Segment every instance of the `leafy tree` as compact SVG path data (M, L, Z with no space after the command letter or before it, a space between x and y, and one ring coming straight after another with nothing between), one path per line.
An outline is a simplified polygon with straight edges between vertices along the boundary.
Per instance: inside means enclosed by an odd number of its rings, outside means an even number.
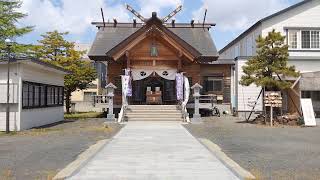
M76 51L74 48L74 43L66 41L63 37L69 33L63 32L54 31L52 32L48 32L42 36L43 39L39 41L40 45L35 47L36 56L42 60L63 68L73 73L66 75L64 83L65 87L65 100L67 113L70 113L71 101L71 93L78 89L82 90L87 88L96 77L96 73L93 67L90 62L81 59L82 55L86 52L82 51Z
M288 59L289 55L288 50L288 46L284 42L286 38L279 33L274 30L268 33L268 36L264 38L260 36L258 38L256 41L258 50L257 51L257 55L253 57L247 61L245 66L243 66L243 71L245 75L241 78L240 84L248 86L254 83L258 86L265 87L269 90L282 90L291 87L292 83L288 81L280 80L282 76L283 77L298 77L300 73L296 71L294 66L288 66Z
M32 31L33 27L32 26L20 27L16 25L19 20L27 16L26 14L17 11L21 6L22 2L18 0L0 0L0 50L3 50L2 51L6 48L5 41L7 38L11 39L22 36L23 35ZM13 51L19 53L23 52L27 52L27 50L31 46L27 45L22 45L15 43L13 47Z

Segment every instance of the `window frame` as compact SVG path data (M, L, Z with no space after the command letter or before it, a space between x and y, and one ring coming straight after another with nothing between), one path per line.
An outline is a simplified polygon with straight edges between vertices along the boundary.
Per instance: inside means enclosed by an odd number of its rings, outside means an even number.
M288 28L287 31L287 44L289 47L289 51L320 51L320 29L311 29L306 28L296 29L297 28L292 29ZM293 47L292 46L292 34L295 33L296 33L297 38L296 39L297 42L296 43L297 48Z
M22 109L29 109L42 108L55 107L64 106L64 98L61 98L60 94L59 93L64 92L64 87L62 86L51 85L27 81L23 81L22 84ZM55 94L56 90L57 89L58 94L57 95L58 99L55 103L56 99ZM37 91L34 89L38 88Z
M204 89L206 93L220 93L224 91L224 77L222 76L206 76L204 80L205 80L205 89ZM215 87L214 82L216 81L220 81L221 83L221 88L220 90L216 90ZM212 90L209 90L209 82L212 81Z
M300 31L294 30L289 30L288 33L288 41L289 49L298 49L298 44L299 46L298 41L298 35L299 37L298 32ZM295 46L292 46L293 42L292 40L293 36L291 35L295 34Z
M320 30L301 30L301 49L306 50L320 50ZM309 43L308 47L303 47L304 45L303 41L304 35L303 37L303 32L308 32L309 38ZM315 34L313 33L317 33L318 35L317 39L315 35ZM318 41L316 44L316 40ZM318 47L315 47L316 46Z

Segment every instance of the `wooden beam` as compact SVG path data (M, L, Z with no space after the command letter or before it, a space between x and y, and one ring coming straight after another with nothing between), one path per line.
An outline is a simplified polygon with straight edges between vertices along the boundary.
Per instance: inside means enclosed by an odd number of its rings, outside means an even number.
M164 56L160 57L143 57L139 56L141 57L134 56L136 57L132 57L132 61L137 60L142 60L149 61L153 60L160 61L178 61L179 59L179 58L171 56L167 57L169 56L165 57L167 56L162 57Z

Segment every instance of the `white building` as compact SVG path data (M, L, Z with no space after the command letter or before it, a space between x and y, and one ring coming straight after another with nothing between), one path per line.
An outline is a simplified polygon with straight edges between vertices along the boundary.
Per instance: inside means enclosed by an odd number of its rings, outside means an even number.
M64 119L63 99L64 76L68 73L63 69L41 61L27 59L29 60L18 60L14 62L11 62L10 69L10 131L18 131L54 123ZM6 125L7 79L7 61L0 61L0 131L4 131L6 129Z
M78 51L85 51L87 52L83 55L82 60L90 62L95 69L97 73L97 79L93 81L92 82L87 89L81 90L77 90L73 92L72 91L71 101L73 105L71 110L77 112L85 112L94 111L99 112L103 111L103 109L99 107L94 107L93 104L93 96L97 95L101 95L105 92L106 80L106 66L107 65L102 62L95 62L89 59L88 54L89 49L91 48L91 44L77 44L79 43L75 44L75 49Z
M232 91L232 97L233 107L239 112L247 112L253 109L249 105L251 101L255 101L260 93L260 89L253 85L246 87L240 85L239 82L243 73L242 67L248 59L256 54L256 44L255 39L260 35L264 37L274 29L278 32L287 37L286 40L289 47L289 65L295 65L296 69L303 73L307 73L320 71L320 1L318 0L305 0L301 2L272 15L260 20L221 50L220 51L220 59L235 59L235 66L232 75L232 82L233 86ZM319 90L309 89L311 87L300 87L302 97L313 97L314 101L320 100ZM256 110L262 110L262 98L259 99L259 104L256 108Z

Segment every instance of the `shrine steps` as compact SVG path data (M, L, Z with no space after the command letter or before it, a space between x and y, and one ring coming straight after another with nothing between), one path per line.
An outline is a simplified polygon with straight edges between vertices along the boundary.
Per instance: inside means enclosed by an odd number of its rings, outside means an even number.
M129 121L182 121L182 117L181 110L178 109L176 105L129 105L127 111L125 115L125 119Z

